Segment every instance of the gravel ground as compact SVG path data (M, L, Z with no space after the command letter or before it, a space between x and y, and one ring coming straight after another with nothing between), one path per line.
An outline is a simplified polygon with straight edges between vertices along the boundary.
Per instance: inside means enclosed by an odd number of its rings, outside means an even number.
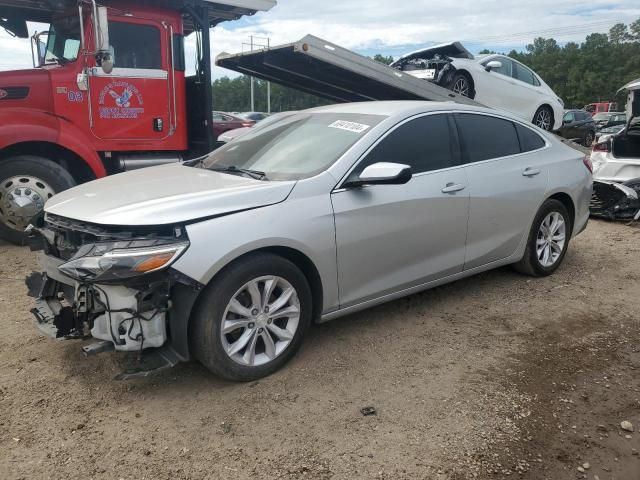
M576 478L634 480L640 478L640 226L595 222L572 245L563 268L550 279L530 279L505 268L439 288L313 328L300 353L282 372L252 384L229 384L213 377L197 364L186 364L148 379L125 383L111 379L126 366L127 357L111 353L88 359L82 357L79 342L56 342L40 337L32 325L23 277L35 266L32 254L24 249L0 244L0 403L0 478L5 479L198 479L293 478L334 479L374 478L389 479L490 479L497 478L554 479ZM362 407L375 407L376 415L362 416ZM622 421L630 421L636 432L622 430Z

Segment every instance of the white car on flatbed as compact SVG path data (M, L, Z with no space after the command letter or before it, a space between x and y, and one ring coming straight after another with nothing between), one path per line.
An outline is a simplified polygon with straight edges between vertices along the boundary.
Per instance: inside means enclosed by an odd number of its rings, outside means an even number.
M562 126L564 103L554 91L533 71L521 63L504 55L494 54L473 56L459 41L423 49L404 56L390 65L412 76L426 80L447 88L458 94L471 98L484 105L509 112L547 131L556 130Z

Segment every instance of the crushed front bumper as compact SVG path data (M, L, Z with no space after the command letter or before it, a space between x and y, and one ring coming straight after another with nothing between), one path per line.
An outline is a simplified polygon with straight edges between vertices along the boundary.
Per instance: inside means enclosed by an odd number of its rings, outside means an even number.
M94 340L94 343L85 343L82 350L86 356L112 351L131 352L135 354L130 367L115 378L122 380L147 376L152 373L172 367L181 362L189 360L188 339L188 318L201 286L188 283L185 278L174 278L170 272L165 272L151 281L137 285L103 285L81 284L61 273L58 267L65 262L42 251L38 253L42 272L34 272L26 279L29 295L35 299L34 306L31 310L37 327L43 335L60 340Z

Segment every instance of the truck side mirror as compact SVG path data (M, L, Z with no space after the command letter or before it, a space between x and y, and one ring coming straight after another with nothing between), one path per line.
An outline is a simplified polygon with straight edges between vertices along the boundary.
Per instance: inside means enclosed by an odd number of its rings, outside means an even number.
M97 64L101 66L106 75L112 72L114 64L113 60L113 56L110 50L109 36L108 15L107 7L99 6L95 11L95 38L96 60Z

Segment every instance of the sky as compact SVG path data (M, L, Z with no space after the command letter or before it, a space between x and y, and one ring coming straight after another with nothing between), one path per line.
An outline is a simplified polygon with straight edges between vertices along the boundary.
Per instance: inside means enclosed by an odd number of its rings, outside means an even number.
M212 50L214 57L221 52L236 53L247 49L250 35L270 38L271 46L293 42L310 33L365 55L379 53L396 57L424 46L460 39L473 54L486 48L501 52L521 50L537 36L553 37L562 43L570 41L582 42L587 34L595 32L607 33L611 26L620 22L629 24L640 17L640 0L607 1L603 0L530 0L521 1L489 0L413 0L409 2L391 2L380 0L319 1L315 0L280 0L273 10L236 21L224 23L212 30ZM29 41L10 37L4 30L0 29L0 70L32 67L31 52ZM195 41L191 38L187 38L187 64L193 64ZM212 75L217 78L235 73L216 67ZM30 30L44 30L46 26L30 23Z

